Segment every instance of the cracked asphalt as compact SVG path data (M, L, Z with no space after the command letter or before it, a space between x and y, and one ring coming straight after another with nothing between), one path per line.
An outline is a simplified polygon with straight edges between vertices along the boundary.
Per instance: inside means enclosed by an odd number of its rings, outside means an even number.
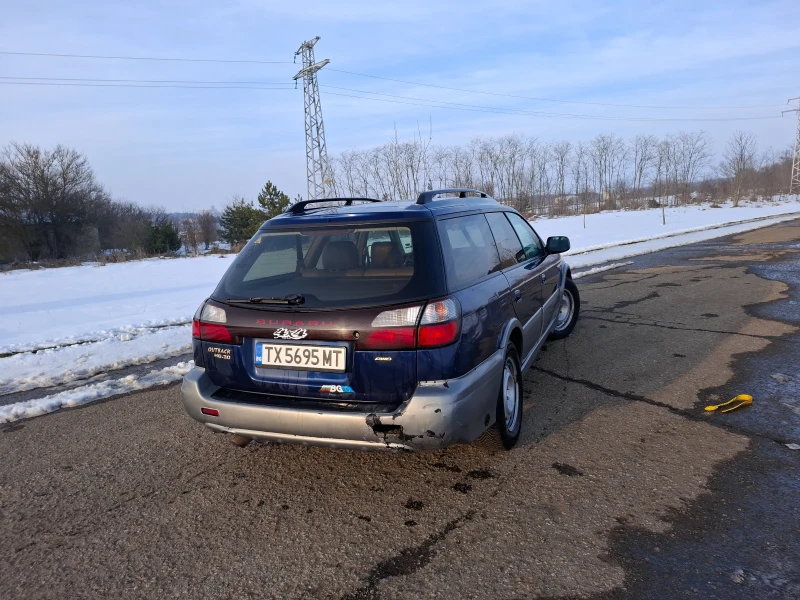
M631 259L634 264L577 280L582 296L581 320L568 340L548 343L526 378L523 438L513 452L499 451L487 440L430 454L370 453L275 445L234 446L190 419L182 409L177 386L147 391L6 426L0 432L0 598L295 598L350 599L435 598L654 598L800 598L800 453L784 446L800 439L800 222L796 222ZM728 414L707 414L702 408L741 393L754 395L753 405Z

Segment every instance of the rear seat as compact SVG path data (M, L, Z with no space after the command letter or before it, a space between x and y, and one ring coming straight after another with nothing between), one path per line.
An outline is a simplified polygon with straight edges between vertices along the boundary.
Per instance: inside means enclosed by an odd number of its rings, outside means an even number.
M359 256L357 248L354 242L346 240L334 241L327 244L324 249L321 257L322 269L318 269L302 270L303 277L354 277L363 276L364 269L359 267Z
M301 273L303 277L318 277L331 278L354 277L388 277L409 278L413 275L414 267L402 267L402 256L398 255L397 248L390 242L375 242L372 246L372 265L368 268L359 267L359 258L358 251L354 242L345 240L332 242L327 245L323 251L321 259L323 269L303 269Z

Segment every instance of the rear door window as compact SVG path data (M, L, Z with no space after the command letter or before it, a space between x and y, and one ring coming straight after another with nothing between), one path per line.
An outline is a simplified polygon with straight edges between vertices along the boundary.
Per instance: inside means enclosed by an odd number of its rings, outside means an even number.
M545 249L538 236L527 221L515 213L506 212L505 214L515 231L522 245L527 260L539 258L543 258L545 254Z
M465 287L500 268L500 261L493 237L485 215L471 215L438 221L449 287L453 291Z
M490 213L486 215L488 221L497 246L501 262L500 266L504 269L515 265L526 260L526 255L518 237L513 228L502 212Z

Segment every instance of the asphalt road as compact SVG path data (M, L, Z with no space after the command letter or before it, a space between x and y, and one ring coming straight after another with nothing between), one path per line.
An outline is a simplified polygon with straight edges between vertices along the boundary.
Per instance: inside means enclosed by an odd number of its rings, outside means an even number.
M498 451L485 442L426 454L369 453L275 445L235 446L191 420L183 411L176 385L6 426L0 434L0 598L292 598L359 599L426 598L759 598L800 598L800 455L783 444L800 441L800 221L759 231L640 257L627 267L580 279L582 318L570 339L549 344L526 377L523 437L515 451ZM753 394L754 405L725 415L705 413L702 407L741 393Z

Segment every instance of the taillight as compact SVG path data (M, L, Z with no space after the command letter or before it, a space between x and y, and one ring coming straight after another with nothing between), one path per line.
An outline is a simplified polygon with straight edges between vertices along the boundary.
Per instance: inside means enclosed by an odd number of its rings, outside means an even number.
M455 341L457 337L459 328L457 322L443 323L445 324L421 326L419 330L419 346L428 348L447 345Z
M358 343L359 349L374 350L413 350L416 345L416 326L422 306L409 307L384 311L378 314L374 319L371 325L373 329Z
M458 303L452 298L430 303L423 310L421 306L409 307L385 311L377 315L372 323L373 330L359 341L359 349L370 350L408 350L418 348L430 348L443 346L453 343L458 337L460 330L460 309Z
M422 307L420 306L409 307L385 311L376 316L372 323L372 328L397 327L401 327L416 326L419 314Z
M242 344L241 338L232 335L226 325L223 324L227 322L227 314L223 307L207 302L196 312L192 325L192 334L193 338L209 342L218 342L232 344Z
M192 337L199 340L201 338L200 331L200 318L206 302L205 299L198 308L195 313L193 317L192 328Z
M202 341L212 341L226 343L236 343L233 338L228 329L223 325L200 322L200 337Z
M414 349L415 345L416 331L415 327L400 327L396 328L376 329L369 333L361 347L372 350L407 349Z
M461 317L459 304L452 297L442 300L431 302L426 306L421 319L418 334L418 347L423 348L429 348L445 346L457 341L460 331L460 323Z

